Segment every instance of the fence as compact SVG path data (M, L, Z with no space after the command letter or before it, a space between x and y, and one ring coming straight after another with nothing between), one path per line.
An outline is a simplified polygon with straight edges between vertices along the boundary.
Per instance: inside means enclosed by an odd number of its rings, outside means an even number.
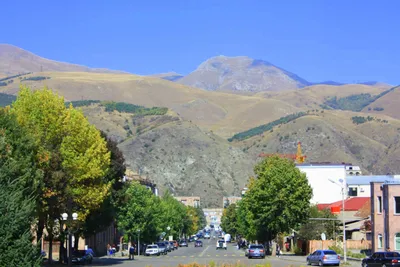
M310 254L309 253L319 249L329 249L329 247L334 246L336 245L341 247L342 246L342 242L337 242L334 240L310 240L309 242L308 240L308 244L306 247L308 251L306 251L306 254ZM367 250L372 248L372 245L370 240L346 240L346 248L349 250Z

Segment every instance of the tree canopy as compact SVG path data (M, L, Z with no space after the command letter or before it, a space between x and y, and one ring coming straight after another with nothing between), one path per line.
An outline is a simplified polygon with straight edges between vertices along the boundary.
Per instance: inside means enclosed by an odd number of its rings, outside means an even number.
M41 266L40 252L40 248L32 244L33 236L32 238L31 228L35 218L35 205L37 197L35 188L39 186L42 176L40 171L36 167L34 160L36 153L36 148L33 140L26 131L19 126L14 116L10 115L8 110L4 109L0 109L0 215L0 251L2 251L0 259L0 266Z
M256 165L254 169L257 179L251 179L248 186L248 190L239 204L238 216L239 220L239 228L246 237L250 240L255 240L268 241L274 239L278 233L287 232L292 229L303 223L308 219L310 206L310 200L312 196L312 189L309 184L305 174L300 171L295 165L293 161L275 156L266 159Z

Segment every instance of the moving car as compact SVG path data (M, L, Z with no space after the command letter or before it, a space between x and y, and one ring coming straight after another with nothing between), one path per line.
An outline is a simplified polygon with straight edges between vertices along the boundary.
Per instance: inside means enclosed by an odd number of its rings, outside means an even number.
M186 240L181 240L179 244L180 247L188 247L188 242L187 244Z
M91 264L93 259L93 257L91 253L89 253L85 250L77 250L73 252L71 260L73 264L81 264L83 265L87 264Z
M309 255L308 255L306 259L307 265L318 264L319 266L328 265L332 265L339 266L340 264L340 257L335 251L331 250L316 250L316 251Z
M195 242L194 246L197 247L203 247L203 245L202 241L198 240L196 241Z
M157 255L158 257L160 254L160 253L158 245L151 244L153 245L148 245L146 248L145 252L145 256Z
M400 254L397 252L376 252L371 255L371 256L366 258L362 260L362 267L372 266L396 266L396 267L400 266Z
M250 244L246 252L248 258L250 259L256 257L258 257L264 259L265 257L265 249L263 245L257 244Z
M211 238L210 233L207 232L204 236L204 239L210 239Z
M227 242L226 244L225 240L221 239L219 240L218 240L216 244L216 248L217 250L220 249L225 249L226 251L227 247Z

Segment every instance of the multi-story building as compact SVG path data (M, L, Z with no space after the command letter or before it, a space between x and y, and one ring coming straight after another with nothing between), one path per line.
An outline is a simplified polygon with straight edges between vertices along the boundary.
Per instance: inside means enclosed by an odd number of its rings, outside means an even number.
M371 193L371 182L379 182L392 181L396 180L400 181L399 176L393 175L362 175L358 176L347 176L346 178L348 190L348 197L370 197Z
M216 209L203 209L204 214L206 218L207 224L208 225L212 225L216 226L220 225L221 221L221 218L223 213L223 209L222 208L218 209L218 208Z
M242 199L242 197L232 196L228 197L223 197L223 208L227 208L230 204L235 204Z
M182 203L187 206L191 206L197 208L201 207L200 206L200 197L196 196L175 196L175 200L176 199Z
M396 179L391 181L379 182L371 182L371 211L372 233L372 248L373 252L382 251L389 249L392 251L400 251L400 181Z

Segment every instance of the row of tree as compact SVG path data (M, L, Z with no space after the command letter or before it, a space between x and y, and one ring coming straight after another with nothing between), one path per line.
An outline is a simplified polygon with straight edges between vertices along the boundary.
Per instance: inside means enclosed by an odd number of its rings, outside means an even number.
M221 220L221 225L224 230L233 235L240 235L250 240L268 243L276 238L279 234L296 232L306 239L312 239L326 231L329 238L334 233L337 228L332 222L310 221L309 217L332 218L336 217L327 211L320 211L314 206L309 205L312 197L312 189L308 182L306 175L298 169L293 161L275 156L267 158L255 166L254 171L257 178L250 178L248 189L242 199L236 204L229 205L224 211Z
M171 235L175 238L194 234L205 226L206 222L202 209L186 206L177 200L167 191L161 198L154 195L150 190L136 182L132 182L125 192L125 204L118 209L118 228L123 231L129 240L137 239L140 233L140 239L144 242L153 242Z
M150 241L162 232L167 224L172 229L170 234L181 233L192 233L202 226L203 220L200 211L185 207L168 194L161 199L156 198L147 188L135 183L129 185L122 182L126 169L123 156L116 143L89 123L81 110L65 105L64 99L48 89L32 91L27 87L22 87L12 106L0 109L0 212L1 216L0 221L0 251L4 252L0 258L0 266L40 266L40 247L32 244L40 244L45 229L50 243L49 259L52 254L52 240L60 240L60 256L64 251L63 246L66 236L66 227L73 227L77 236L89 236L107 228L116 217L120 217L119 226L128 235L132 235L135 230L141 230L144 238ZM73 212L78 213L78 220L67 223L62 220L62 214L67 213L70 219Z

